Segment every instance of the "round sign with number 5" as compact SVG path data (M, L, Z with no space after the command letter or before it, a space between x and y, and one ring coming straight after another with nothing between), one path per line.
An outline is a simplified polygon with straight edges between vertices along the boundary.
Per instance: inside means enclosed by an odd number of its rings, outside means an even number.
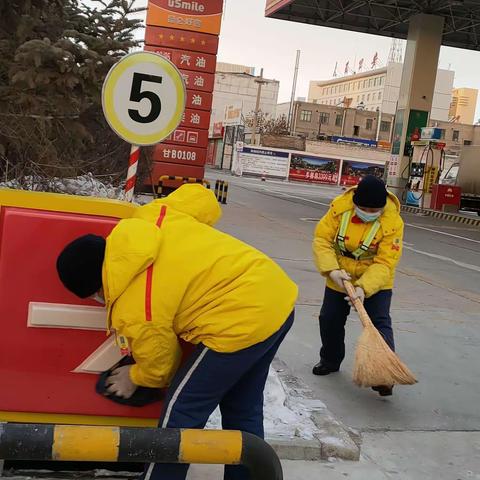
M136 52L127 55L111 68L103 84L102 101L104 114L110 126L121 138L134 145L152 145L160 142L169 136L177 127L180 123L185 109L186 95L185 86L182 75L175 66L167 59L153 52Z

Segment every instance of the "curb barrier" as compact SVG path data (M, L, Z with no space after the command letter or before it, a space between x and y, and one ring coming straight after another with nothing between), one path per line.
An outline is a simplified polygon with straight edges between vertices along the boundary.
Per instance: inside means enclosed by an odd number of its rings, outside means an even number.
M402 205L401 210L403 212L417 214L421 214L435 218L439 219L452 221L466 225L475 226L480 226L480 219L472 218L467 217L453 213L449 213L427 209L422 209L417 207Z
M210 183L207 179L193 177L173 176L164 175L160 177L157 189L157 193L159 197L162 197L163 189L164 185L163 185L165 181L178 181L184 183L196 183L203 184L206 188L210 189Z
M270 445L260 438L248 433L238 431L146 428L136 428L60 425L0 423L0 459L16 461L66 461L156 463L209 464L243 465L249 469L252 480L283 480L282 466L278 457Z
M217 180L215 186L215 194L218 200L221 204L227 204L228 190L229 185L228 182L221 180Z

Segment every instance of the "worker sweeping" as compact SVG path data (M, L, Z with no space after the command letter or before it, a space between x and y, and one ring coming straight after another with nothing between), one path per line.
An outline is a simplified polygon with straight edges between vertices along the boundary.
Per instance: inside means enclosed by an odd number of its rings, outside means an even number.
M383 181L373 176L365 176L357 187L350 189L333 201L329 210L316 227L313 244L314 259L318 270L328 279L319 319L322 345L320 352L320 362L312 368L315 375L326 375L338 371L345 355L344 335L346 321L351 309L352 301L345 291L344 281L351 281L355 288L355 297L361 300L373 323L391 350L395 349L390 310L395 271L402 252L403 222L400 213L400 203L393 193L388 192ZM375 385L371 387L382 396L388 396L392 394L393 385Z
M107 381L109 392L124 398L132 397L138 386L159 388L169 386L159 427L165 428L203 428L213 411L220 405L223 428L248 432L263 438L263 393L270 365L280 345L293 323L297 287L275 262L257 250L212 227L222 214L214 193L200 185L185 185L167 197L138 208L132 218L121 220L106 239L93 235L82 236L67 246L57 259L57 269L61 280L67 288L81 298L93 297L105 302L108 315L108 329L115 332L121 349L132 354L136 364L119 367ZM152 464L145 469L145 480L184 480L189 466L177 464ZM225 479L249 480L249 472L242 466L226 466ZM194 352L180 368L181 352L179 338L196 345Z

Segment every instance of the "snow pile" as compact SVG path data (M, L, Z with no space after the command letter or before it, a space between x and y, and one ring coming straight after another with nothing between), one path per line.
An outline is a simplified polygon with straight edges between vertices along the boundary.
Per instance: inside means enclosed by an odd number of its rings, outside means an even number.
M5 188L52 192L83 196L90 196L104 198L124 200L124 185L116 186L109 183L104 183L90 173L72 178L59 178L55 177L51 179L40 179L32 177L26 177L22 183L16 180L0 183L0 188Z
M287 393L276 371L271 367L267 381L264 396L264 417L265 435L267 439L275 437L313 439L313 434L317 429L310 417L310 412L308 408L300 402L301 398L295 398ZM210 418L206 428L215 429L221 429L221 419L220 410L217 408Z

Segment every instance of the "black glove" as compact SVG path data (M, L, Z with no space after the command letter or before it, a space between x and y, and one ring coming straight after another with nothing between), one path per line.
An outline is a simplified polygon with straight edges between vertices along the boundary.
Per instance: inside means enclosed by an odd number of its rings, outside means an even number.
M164 398L164 390L160 389L139 386L135 392L130 398L126 399L110 393L107 390L106 383L112 372L117 368L123 366L135 364L135 362L132 356L125 356L121 361L109 370L101 374L96 385L96 392L116 403L128 406L139 407L145 406L160 401Z

